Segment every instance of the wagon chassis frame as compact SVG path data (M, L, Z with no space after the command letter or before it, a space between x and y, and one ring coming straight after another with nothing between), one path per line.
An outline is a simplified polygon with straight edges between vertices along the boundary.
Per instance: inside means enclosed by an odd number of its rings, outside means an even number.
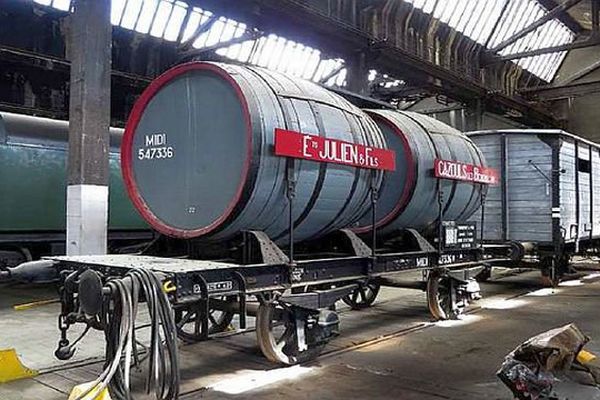
M263 232L249 231L243 233L243 258L254 261L258 258L261 262L249 264L135 255L51 257L61 277L61 299L63 307L59 320L61 335L57 354L65 354L64 349L70 347L67 333L71 324L85 321L80 310L97 307L103 297L111 295L105 289L94 297L89 293L81 299L79 293L89 283L81 283L84 271L93 271L104 287L110 280L123 278L133 269L145 268L159 276L172 307L176 310L195 310L196 335L186 341L202 341L218 335L222 332L211 332L211 309L239 315L239 332L247 329L247 316L256 316L261 305L282 304L307 315L316 314L321 310L332 309L337 301L363 289L368 284L380 286L411 287L437 293L428 293L428 299L436 298L439 288L425 281L409 286L401 282L395 282L388 278L403 272L421 270L424 278L442 280L453 287L446 300L455 307L467 294L466 285L493 260L485 259L481 247L475 246L463 249L445 249L442 254L414 230L406 232L421 249L413 251L390 251L373 255L372 249L351 231L343 230L332 234L338 252L342 249L349 255L297 260L291 263L286 255ZM285 359L277 359L272 361L287 363ZM254 296L258 302L247 303Z

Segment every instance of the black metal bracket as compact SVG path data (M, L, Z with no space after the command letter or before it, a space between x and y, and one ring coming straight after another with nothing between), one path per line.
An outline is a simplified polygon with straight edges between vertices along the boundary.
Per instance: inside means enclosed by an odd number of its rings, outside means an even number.
M243 264L263 263L269 265L289 264L289 259L281 249L262 231L243 231Z
M479 266L475 266L473 267L454 270L445 270L444 273L448 277L461 282L466 282L470 279L474 278L478 274L482 272L486 267L484 264Z
M352 231L347 229L342 229L334 233L338 235L338 241L342 247L346 250L350 251L352 255L356 256L367 257L372 256L372 249Z
M247 290L246 285L246 281L242 275L242 274L237 271L234 271L233 275L238 284L239 318L240 329L246 329L246 296Z
M348 295L358 288L358 284L351 284L345 286L324 290L317 290L305 293L287 294L280 297L279 301L295 306L307 309L316 310L330 307L343 297Z
M403 231L412 238L415 244L417 244L419 251L428 252L435 252L436 250L430 243L430 242L421 235L416 229L408 228ZM440 225L441 227L441 222Z

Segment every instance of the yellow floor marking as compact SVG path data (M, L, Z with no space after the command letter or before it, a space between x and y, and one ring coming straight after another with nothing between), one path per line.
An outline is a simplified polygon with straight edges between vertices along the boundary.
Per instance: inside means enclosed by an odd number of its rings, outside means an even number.
M21 311L33 308L39 306L58 303L60 302L60 299L49 299L47 300L43 300L27 303L15 305L14 304L13 309L16 311Z
M0 383L3 383L20 379L32 377L38 375L38 372L30 369L24 366L19 359L14 349L4 349L0 351Z

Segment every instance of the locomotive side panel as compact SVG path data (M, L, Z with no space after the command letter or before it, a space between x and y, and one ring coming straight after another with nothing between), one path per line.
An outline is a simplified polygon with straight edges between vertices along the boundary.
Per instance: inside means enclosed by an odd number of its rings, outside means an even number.
M8 144L0 146L0 178L3 188L3 194L0 198L0 231L4 232L27 231L53 231L65 229L65 209L64 205L65 189L65 151L57 149L29 147Z
M68 132L68 122L8 113L0 113L0 180L3 185L3 194L0 198L0 239L4 241L12 240L11 235L24 233L65 232L66 165ZM122 181L117 150L122 134L122 130L111 128L111 134L109 210L109 230L148 230L147 226L132 205L125 192Z
M44 148L12 144L0 145L0 177L6 194L0 197L0 232L14 233L21 232L64 231L65 227L66 165L66 149L48 147ZM147 230L147 226L133 207L124 190L119 165L119 156L110 154L109 229L116 230Z

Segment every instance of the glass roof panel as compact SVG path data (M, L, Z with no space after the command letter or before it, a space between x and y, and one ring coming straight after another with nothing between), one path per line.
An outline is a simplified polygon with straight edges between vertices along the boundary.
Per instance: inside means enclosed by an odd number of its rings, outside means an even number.
M183 23L187 14L187 4L177 1L174 6L163 36L165 40L174 41L178 39Z
M549 12L536 0L440 0L436 2L417 0L403 0L429 14L468 36L480 44L493 48L540 18ZM573 33L558 20L554 19L539 27L534 31L502 49L499 54L508 55L572 42L575 38ZM552 80L564 57L558 53L552 53L527 58L514 60L518 64L532 73L547 81Z
M52 6L58 9L65 11L69 11L71 6L71 0L54 0L52 4Z
M150 30L155 15L158 7L158 0L144 0L142 9L136 24L135 26L135 30L141 33L147 34Z
M154 19L154 22L150 31L150 35L157 37L162 37L164 33L167 23L170 17L173 6L173 3L163 0L161 0Z
M481 44L492 48L541 17L548 12L535 0L397 0L406 2L437 18ZM328 60L317 50L275 35L234 44L218 50L218 54L242 62L249 62L297 75L319 80L339 68L339 73L329 79L328 83L334 84L344 83L346 72L340 66L343 60ZM173 41L179 38L184 41L190 38L202 24L207 21L211 13L196 7L189 11L187 2L171 0L112 0L111 22L122 27ZM568 43L574 41L574 34L558 20L552 20L498 52L505 55ZM216 45L244 35L247 28L236 21L220 17L210 28L195 40L194 47L199 48ZM515 62L544 80L552 80L565 55L565 51L520 59ZM33 0L37 3L65 10L70 8L72 0Z

